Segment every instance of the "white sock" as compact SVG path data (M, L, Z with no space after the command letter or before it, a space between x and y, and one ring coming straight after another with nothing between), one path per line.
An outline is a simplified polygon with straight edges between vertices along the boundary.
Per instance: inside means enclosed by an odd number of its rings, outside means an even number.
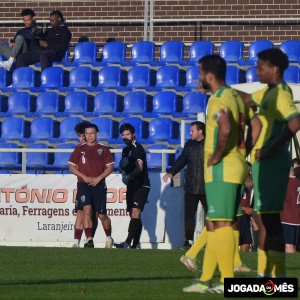
M11 56L8 60L8 61L11 65L14 61L14 58L12 57Z
M75 244L79 245L80 244L80 240L79 239L75 239L74 241L74 245Z
M111 241L112 237L111 239L111 236L106 236L106 241Z

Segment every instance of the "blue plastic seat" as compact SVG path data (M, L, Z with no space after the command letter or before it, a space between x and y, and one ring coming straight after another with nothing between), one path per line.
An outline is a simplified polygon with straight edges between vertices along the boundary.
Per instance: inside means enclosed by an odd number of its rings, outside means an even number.
M149 88L150 92L152 90L161 90L167 88L172 88L174 89L179 86L179 80L180 72L178 67L176 66L162 66L157 70L156 75L156 84L154 88Z
M94 108L92 112L84 112L83 115L87 117L103 115L107 115L107 114L111 115L116 112L117 112L118 104L118 96L115 92L111 91L104 91L95 95L94 100Z
M132 115L141 115L147 111L147 95L145 92L141 91L134 91L127 93L124 97L124 108L122 112L118 113L113 113L114 118L115 117L126 117Z
M43 115L51 115L58 112L59 95L55 92L54 91L52 92L44 92L39 94L36 99L36 111L34 112L29 112L24 115L27 117L39 117Z
M54 130L54 122L52 118L50 117L41 117L33 120L30 125L30 136L31 137L27 138L20 139L21 142L28 143L34 143L40 141L47 141L51 138L53 138Z
M117 66L107 66L99 70L98 77L98 85L96 89L95 87L95 90L100 89L116 89L120 87L121 87L121 77L122 71L121 73L121 68Z
M7 87L7 72L5 68L0 67L0 88L4 88Z
M274 45L273 42L272 42L268 40L258 40L251 43L248 50L249 56L247 60L243 60L238 63L241 65L254 65L257 63L258 59L257 54L262 51L268 49L273 48Z
M161 170L162 166L162 154L160 153L154 153L146 152L146 156L147 164L148 169L152 170L157 169L157 170ZM153 145L149 145L146 149L146 150L157 149L168 149L168 146L163 144L157 144ZM169 154L166 154L166 161L168 167Z
M55 152L54 155L54 160L52 164L50 164L46 165L46 169L56 170L64 170L69 168L69 163L68 163L71 153L72 152L65 152L67 153L61 152ZM56 149L75 149L75 144L69 143L65 143L63 144L58 144L56 147ZM74 132L73 128L72 129Z
M11 117L6 119L2 122L2 134L0 140L0 142L6 142L12 140L18 140L18 141L22 138L24 138L25 128L25 122L23 118L15 117Z
M8 108L7 112L0 113L1 118L2 117L10 117L14 115L18 115L25 114L25 113L30 112L30 106L31 98L29 93L24 91L25 92L19 91L21 92L15 92L10 95L8 99Z
M283 42L279 45L279 49L283 51L288 57L290 63L296 63L299 61L300 57L300 40L288 40Z
M150 118L156 118L160 116L161 115L171 115L176 113L177 111L177 96L175 92L171 91L162 91L155 94L152 100L152 111L147 113L143 113L143 117Z
M159 61L155 61L151 64L154 65L166 65L171 63L175 63L178 64L183 61L184 53L184 43L180 41L169 41L164 43L163 43L160 48L160 57Z
M257 82L259 81L258 77L256 73L257 67L255 66L251 66L253 67L248 68L246 72L246 82L248 83Z
M199 92L189 92L184 95L183 100L183 108L181 114L180 112L181 117L189 117L190 115L194 115L200 112L206 112L207 100L207 95Z
M226 74L226 83L227 85L238 84L240 83L240 69L236 66L231 65L227 65Z
M243 58L243 51L244 45L241 41L235 40L231 40L233 41L228 41L224 42L220 45L219 52L220 56L228 63L239 63Z
M19 153L15 152L0 152L0 167L3 168L18 168L20 167L19 160ZM0 148L18 149L18 145L15 143L2 143L4 144L0 144Z
M91 88L92 86L92 70L91 68L86 66L81 66L83 67L77 67L72 69L69 74L69 88L85 88L83 89Z
M152 63L154 60L155 47L155 43L151 41L141 41L134 43L134 44L131 49L131 59L129 62L125 62L124 65L148 64Z
M190 47L189 52L189 59L186 63L189 65L196 65L202 57L206 55L213 54L214 52L214 46L213 42L209 41L196 41L198 42L194 42Z
M49 141L51 143L61 143L71 141L77 141L78 139L76 132L75 133L74 128L78 123L82 122L82 118L78 117L67 117L61 121L59 126L60 130L60 133L58 138L50 138Z
M29 89L34 87L35 83L35 76L34 69L30 67L22 67L14 70L12 76L12 88L21 89Z
M63 87L64 74L64 70L60 67L51 67L44 69L41 74L41 84L40 88L43 89L57 89L61 87Z
M149 87L151 81L150 76L151 72L149 67L147 66L134 66L129 70L127 74L128 82L126 88L126 90L139 89L145 89Z
M149 132L148 143L155 143L160 141L163 142L168 142L168 140L173 138L173 122L171 118L158 118L151 120L149 123Z
M93 63L94 66L104 66L110 64L120 64L125 61L126 51L127 46L124 42L120 41L115 41L113 42L109 42L104 45L102 51L102 61L98 62L98 61Z
M110 139L114 138L113 133L114 135L114 123L112 119L107 117L98 117L100 118L95 118L91 120L91 123L95 124L98 126L99 132L98 136L98 140L102 140L106 141L109 139Z
M32 169L32 168L36 169L37 168L43 169L48 163L48 153L46 152L29 152L27 153L26 154L26 168ZM28 145L27 149L47 149L48 147L48 145L44 143L35 143Z
M200 79L199 78L199 66L197 65L193 66L191 66L186 72L186 83L183 89L186 91L191 91L197 89L197 88L199 84Z
M290 83L296 83L294 84L300 83L300 80L299 75L300 77L299 71L299 67L295 65L289 65L289 66L284 72L283 78L285 82Z
M59 117L65 117L76 114L82 114L87 111L87 107L88 97L87 93L86 93L82 91L76 91L70 93L66 95L64 101L65 107L63 112L60 112L54 113L54 116Z
M97 44L91 41L86 41L88 42L80 42L75 45L74 50L74 58L72 62L64 62L65 67L66 66L78 66L82 64L91 64L95 62L96 62L97 56Z

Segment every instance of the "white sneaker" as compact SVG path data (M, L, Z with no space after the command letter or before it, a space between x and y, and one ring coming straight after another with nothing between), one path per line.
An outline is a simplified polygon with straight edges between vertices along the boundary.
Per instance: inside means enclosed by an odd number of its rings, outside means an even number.
M112 248L113 246L114 241L112 237L107 237L106 241L105 248Z
M72 245L72 248L80 248L79 244L75 243Z
M211 286L210 283L203 282L199 281L196 282L190 286L183 288L184 293L185 292L189 292L204 293L206 292L206 290L210 289Z
M240 265L242 266L234 267L234 272L244 273L245 272L253 272L255 271L251 269L245 265Z
M10 70L12 66L12 63L8 60L6 61L0 61L0 67L2 67L6 69L7 71L11 71Z
M222 283L220 283L214 286L215 287L210 288L205 291L207 293L209 292L210 293L223 294L224 292L224 284Z
M194 272L198 270L198 266L196 260L197 259L190 258L184 255L180 257L180 260L189 270Z

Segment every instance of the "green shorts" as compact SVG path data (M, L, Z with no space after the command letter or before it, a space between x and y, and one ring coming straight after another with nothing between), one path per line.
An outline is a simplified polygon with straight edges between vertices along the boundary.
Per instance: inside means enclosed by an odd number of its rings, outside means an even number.
M283 153L280 153L275 155L270 158L264 159L260 161L255 161L252 166L252 172L254 191L254 209L259 213L277 213L283 210L284 202L287 188L289 173L291 162L290 156Z
M207 199L208 209L207 218L211 221L233 221L236 216L240 202L241 197L242 185L237 184L233 183L215 181L215 182L206 183L205 186Z

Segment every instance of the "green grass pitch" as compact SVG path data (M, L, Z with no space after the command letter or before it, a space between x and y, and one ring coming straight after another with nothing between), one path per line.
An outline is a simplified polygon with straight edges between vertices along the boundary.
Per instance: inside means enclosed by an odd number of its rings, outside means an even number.
M33 247L0 247L0 300L25 299L62 299L66 300L87 299L169 299L224 299L223 295L202 295L195 293L186 293L182 292L183 287L190 285L197 274L190 272L179 262L179 258L184 252L180 250L159 250L107 249L86 249ZM288 277L300 277L300 253L287 254ZM248 266L255 268L257 260L255 251L247 253L241 253L242 261ZM255 277L255 272L249 273L237 274L237 277ZM219 280L219 272L215 273L214 281ZM202 263L203 253L202 250L198 261Z

